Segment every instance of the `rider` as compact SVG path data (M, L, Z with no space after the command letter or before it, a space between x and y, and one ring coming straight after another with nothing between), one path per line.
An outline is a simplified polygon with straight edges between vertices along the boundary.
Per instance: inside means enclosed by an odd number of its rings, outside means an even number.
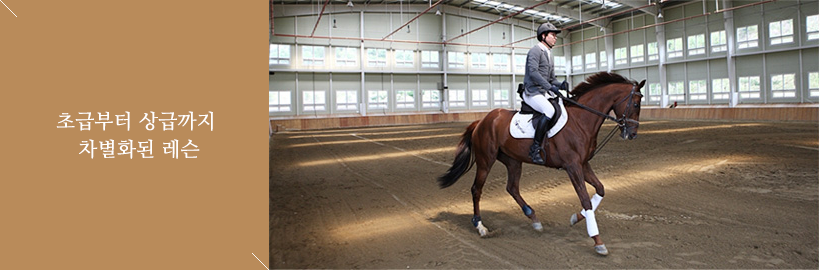
M542 23L537 30L537 39L539 43L528 51L524 80L524 84L525 90L523 96L524 102L537 111L544 114L535 125L536 131L533 145L531 146L529 154L534 164L545 164L540 154L542 149L540 144L543 140L549 128L545 127L556 110L547 99L546 94L553 98L561 95L558 89L565 90L569 89L566 80L562 83L555 78L554 65L552 58L551 50L555 44L557 39L556 34L562 32L550 23Z

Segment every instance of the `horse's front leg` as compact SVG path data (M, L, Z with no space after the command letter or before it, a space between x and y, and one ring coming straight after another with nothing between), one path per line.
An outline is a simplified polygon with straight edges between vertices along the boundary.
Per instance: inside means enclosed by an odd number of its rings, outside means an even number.
M508 180L506 188L507 191L521 208L525 216L531 219L533 228L538 231L543 231L543 225L538 219L534 210L528 205L520 194L519 184L522 171L522 162L515 160L502 152L498 154L498 158L502 163L506 165L508 173Z
M590 200L592 205L592 210L596 211L601 202L603 198L605 193L603 184L599 180L591 168L590 164L586 162L582 165L584 174L584 180L595 188L596 192ZM583 208L582 211L574 214L570 218L570 226L575 224L584 219L583 212Z
M605 246L600 237L592 203L586 189L584 177L584 168L579 164L572 164L565 167L568 174L579 199L584 210L581 212L586 221L588 235L594 240L595 245L594 247L597 254L604 255L608 255L608 251Z

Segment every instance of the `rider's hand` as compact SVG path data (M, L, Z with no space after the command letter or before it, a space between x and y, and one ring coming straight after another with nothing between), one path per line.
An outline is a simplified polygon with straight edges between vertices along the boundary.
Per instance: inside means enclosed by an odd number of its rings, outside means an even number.
M565 79L561 84L559 88L561 90L568 90L568 88L569 86L567 81Z

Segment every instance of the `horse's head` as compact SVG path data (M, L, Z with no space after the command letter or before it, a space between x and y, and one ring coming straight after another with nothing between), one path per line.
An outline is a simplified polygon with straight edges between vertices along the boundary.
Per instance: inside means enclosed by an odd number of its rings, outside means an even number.
M640 90L645 84L646 80L644 80L639 83L634 83L622 92L624 92L623 96L612 108L618 118L622 138L625 139L631 140L637 137L637 132L639 125L640 106L643 95Z

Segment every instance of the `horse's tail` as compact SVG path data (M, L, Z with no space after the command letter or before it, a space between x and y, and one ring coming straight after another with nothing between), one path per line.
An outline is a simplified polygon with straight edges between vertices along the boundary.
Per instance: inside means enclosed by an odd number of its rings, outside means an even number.
M456 182L462 175L469 171L475 162L475 160L471 151L471 144L472 135L479 121L475 121L467 127L457 148L456 155L452 165L445 174L438 178L438 183L441 188L445 188L450 186Z

